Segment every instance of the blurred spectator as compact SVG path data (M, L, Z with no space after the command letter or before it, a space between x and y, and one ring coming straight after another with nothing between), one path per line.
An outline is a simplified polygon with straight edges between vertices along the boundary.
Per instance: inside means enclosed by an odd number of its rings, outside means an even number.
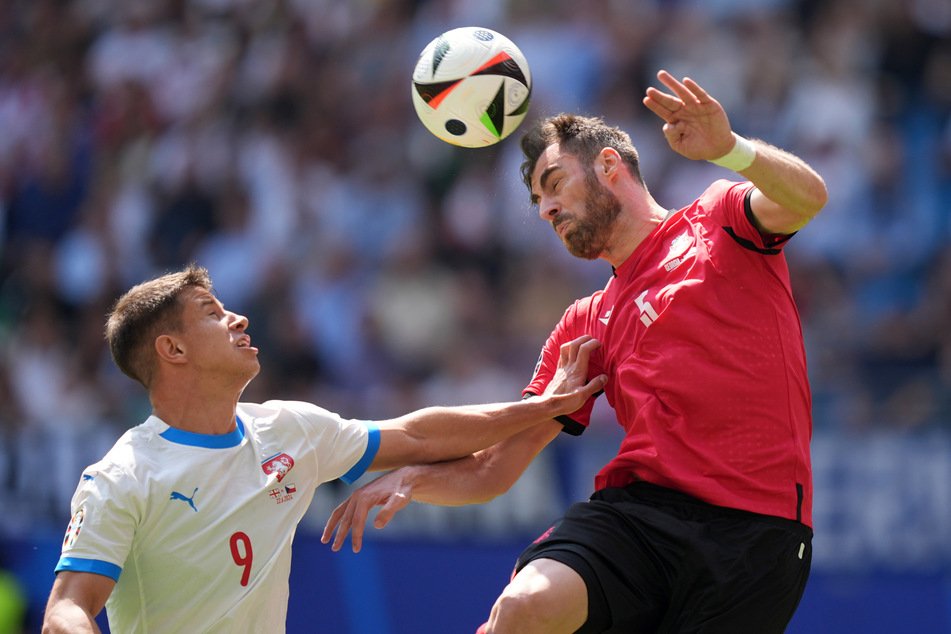
M194 259L209 267L223 300L251 317L250 333L262 351L263 377L250 389L319 402L352 416L381 417L427 404L513 398L527 380L543 342L568 301L602 286L608 271L600 262L581 267L561 250L544 247L558 238L537 219L518 174L521 158L516 135L493 148L462 151L434 138L417 122L409 98L409 76L418 51L440 31L480 23L509 35L529 58L534 82L531 117L563 110L599 114L633 132L656 197L670 208L686 203L718 168L677 158L639 102L658 67L694 77L725 98L736 130L789 148L816 166L830 184L830 207L787 248L809 350L817 428L843 430L948 428L951 417L951 281L947 200L951 190L951 11L942 0L607 1L595 3L530 0L459 1L219 0L11 0L0 9L0 475L3 500L25 487L24 472L51 467L50 493L22 497L23 517L3 519L7 530L60 524L80 469L148 408L130 381L116 372L103 345L101 320L118 289Z

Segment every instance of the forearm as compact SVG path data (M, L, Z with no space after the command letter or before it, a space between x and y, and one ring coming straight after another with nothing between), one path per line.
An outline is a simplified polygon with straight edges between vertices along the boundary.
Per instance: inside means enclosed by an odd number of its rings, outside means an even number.
M84 634L100 634L100 630L95 621L95 616L101 612L116 582L109 577L93 573L66 571L57 572L46 608L42 630L43 634L75 633Z
M777 204L791 211L797 211L805 216L811 217L820 211L827 201L827 190L823 179L802 159L790 153L758 140L753 140L757 153L756 158L751 166L742 172L743 176L755 184L764 195Z
M410 466L400 470L406 494L412 499L420 502L445 506L454 506L487 502L504 493L515 483L542 449L558 435L563 427L555 421L535 426L484 450L453 461L431 464Z
M352 528L353 552L360 551L367 515L374 506L382 506L374 521L376 528L383 528L397 512L413 500L437 505L452 506L485 502L507 491L520 476L538 453L559 433L562 425L554 422L538 425L485 450L450 462L405 467L386 474L361 487L332 512L321 538L323 543L329 543L336 532L332 547L335 551L340 549Z
M556 397L538 397L510 403L459 407L430 407L399 418L390 424L381 423L381 433L390 435L385 444L387 448L400 448L392 453L378 456L371 467L375 470L384 470L408 464L440 462L465 457L497 443L530 427L564 413Z
M412 500L419 502L442 506L456 506L485 503L506 492L518 476L510 480L504 478L502 473L494 473L486 468L486 462L484 455L479 453L449 462L410 466L402 469L402 477L408 486Z
M68 601L63 601L47 608L42 629L42 634L101 634L101 631L95 621L94 617L81 607Z
M575 411L605 386L608 377L604 373L587 381L587 367L590 354L601 344L589 335L583 335L561 346L559 364L554 376L541 396L509 403L451 407L430 407L379 424L381 437L379 448L370 467L371 470L386 470L406 465L454 460L479 451L538 424Z

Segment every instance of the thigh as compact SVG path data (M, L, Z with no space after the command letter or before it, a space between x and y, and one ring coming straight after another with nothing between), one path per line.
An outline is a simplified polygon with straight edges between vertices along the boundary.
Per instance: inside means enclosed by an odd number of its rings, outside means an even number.
M541 558L557 560L572 569L583 579L587 608L587 620L579 631L583 634L647 632L654 631L666 612L669 584L676 563L670 556L679 549L664 536L662 514L652 509L639 506L636 513L628 513L614 502L594 498L588 502L571 505L563 518L524 551L519 558L516 571Z
M575 570L560 561L540 557L525 565L513 578L503 592L493 611L490 623L498 631L537 631L555 634L561 633L570 634L577 631L587 620L587 596L585 582ZM523 612L503 614L503 607L508 599L520 605Z
M754 520L746 523L711 522L706 538L695 543L696 553L691 559L695 562L704 561L704 566L690 566L694 570L679 583L671 601L671 608L660 631L681 634L728 634L751 631L763 634L781 634L786 628L799 604L809 575L812 551L811 534L807 528L788 527Z

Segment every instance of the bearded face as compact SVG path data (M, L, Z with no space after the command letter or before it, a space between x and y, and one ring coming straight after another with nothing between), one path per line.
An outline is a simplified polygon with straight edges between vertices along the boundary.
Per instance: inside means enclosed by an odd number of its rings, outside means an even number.
M562 238L565 245L570 253L577 257L590 260L598 258L605 250L612 233L612 227L621 210L620 201L610 190L599 182L592 167L585 169L585 205L582 217L563 212L553 223L555 230L562 222L570 220L572 224Z

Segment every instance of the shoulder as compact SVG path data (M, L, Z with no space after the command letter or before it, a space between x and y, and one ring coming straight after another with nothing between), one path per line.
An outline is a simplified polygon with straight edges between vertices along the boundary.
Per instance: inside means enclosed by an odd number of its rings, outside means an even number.
M312 403L300 401L280 400L270 400L260 404L252 403L238 403L238 416L244 415L241 420L248 419L252 421L283 416L296 416L330 418L340 418L337 414Z
M274 428L286 431L289 425L307 428L309 432L316 428L326 429L331 428L335 429L353 424L355 421L347 419L336 413L312 403L300 401L270 400L261 404L243 403L238 403L238 415L247 428L257 432Z
M83 480L88 481L93 479L94 474L109 474L116 476L133 473L143 462L148 462L147 458L150 454L150 450L159 434L153 421L158 420L150 417L147 421L125 432L99 461L88 466L83 473Z
M750 181L737 182L722 179L713 182L687 210L693 209L697 215L712 216L724 216L744 215L747 197L755 187Z
M573 323L580 319L584 320L587 316L593 312L597 312L601 305L605 290L599 290L590 295L576 300L566 309L562 319L562 323ZM609 285L613 282L608 282Z

